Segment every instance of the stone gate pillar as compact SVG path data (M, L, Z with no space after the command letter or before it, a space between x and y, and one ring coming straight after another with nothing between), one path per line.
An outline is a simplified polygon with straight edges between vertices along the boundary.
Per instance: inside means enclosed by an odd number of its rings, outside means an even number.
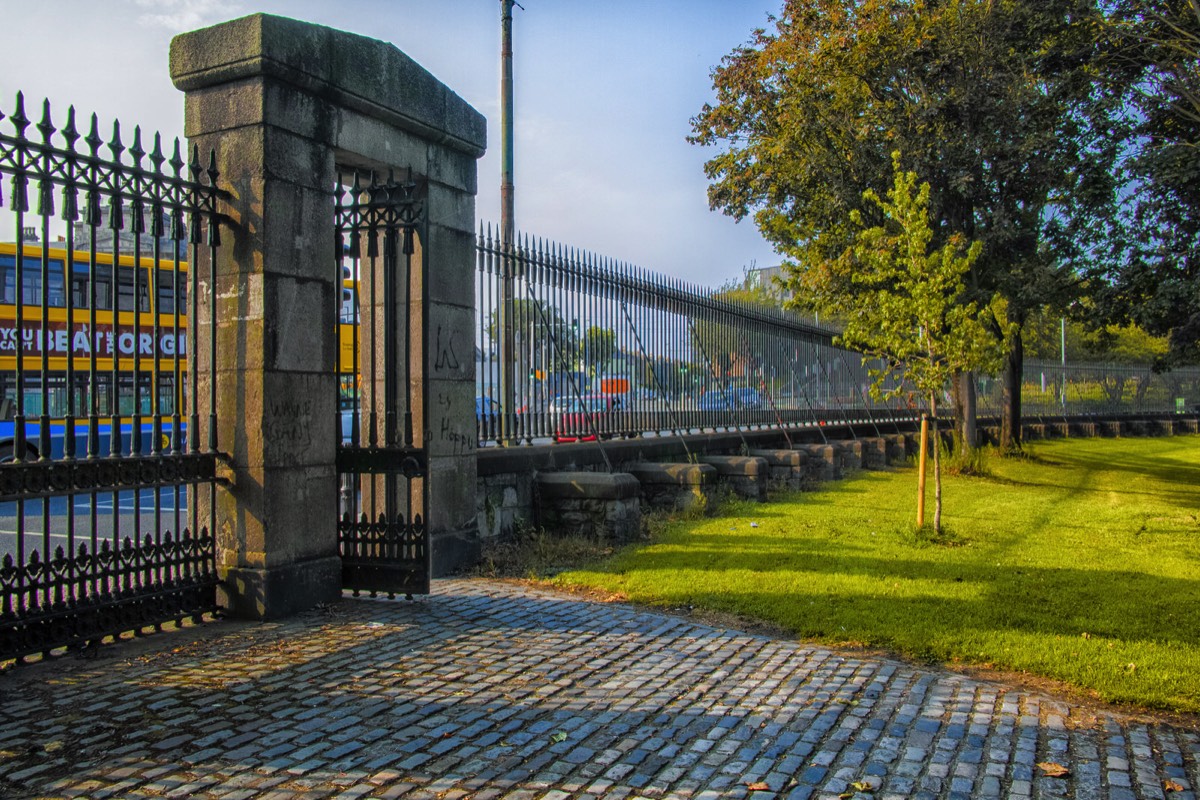
M428 318L415 327L430 340L428 363L415 366L412 379L431 404L414 424L423 435L429 462L429 522L435 576L471 560L479 550L475 518L474 311L474 196L477 190L477 160L487 144L484 118L405 54L383 42L282 17L258 14L177 36L170 47L172 81L186 94L185 134L204 152L215 150L221 186L230 193L222 211L230 217L213 286L207 285L205 264L201 264L200 319L217 314L217 363L208 363L206 342L200 341L198 380L202 393L216 379L218 396L218 449L231 456L231 480L216 493L216 532L226 605L235 615L253 618L279 617L337 597L341 588L336 526L338 502L335 449L340 436L336 403L336 336L332 311L341 295L334 250L333 189L338 168L410 171L429 182L420 247L428 265Z

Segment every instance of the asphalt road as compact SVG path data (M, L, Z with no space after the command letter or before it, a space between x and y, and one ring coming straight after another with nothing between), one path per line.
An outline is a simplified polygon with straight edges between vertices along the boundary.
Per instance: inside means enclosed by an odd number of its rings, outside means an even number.
M176 524L176 492L172 489L161 489L156 506L154 490L142 490L135 499L133 491L120 492L115 503L112 493L99 494L94 498L90 495L50 498L48 514L43 500L25 501L23 510L14 502L0 503L0 560L8 553L17 561L19 539L23 539L25 561L34 550L44 555L47 540L51 549L86 544L91 545L94 518L97 544L104 541L115 544L138 533L143 540L146 534L154 535L157 530L174 531L189 524L186 508L186 490L179 493L179 524ZM73 527L74 539L69 533Z

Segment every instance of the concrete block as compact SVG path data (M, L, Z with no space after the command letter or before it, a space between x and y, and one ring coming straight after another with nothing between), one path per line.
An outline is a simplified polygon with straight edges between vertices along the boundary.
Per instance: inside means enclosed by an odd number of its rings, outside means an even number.
M717 471L719 484L733 491L737 496L759 502L766 502L769 474L768 462L763 458L757 457L708 455L699 457L699 462L713 466Z
M654 509L669 510L712 509L718 504L717 487L718 473L714 466L707 464L689 464L685 463L667 464L641 462L627 465L625 469L639 481L644 505Z
M540 473L536 479L537 511L537 523L549 533L562 535L573 534L605 541L626 542L638 537L641 530L640 482L634 476L624 473L578 472Z
M768 486L770 491L795 491L806 488L806 454L795 450L762 449L764 450L749 450L749 456L765 459L768 469Z

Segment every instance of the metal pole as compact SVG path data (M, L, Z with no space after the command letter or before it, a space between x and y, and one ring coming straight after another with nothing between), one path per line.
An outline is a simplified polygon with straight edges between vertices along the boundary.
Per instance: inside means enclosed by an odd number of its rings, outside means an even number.
M512 18L514 0L501 0L502 15L501 70L501 209L500 232L501 267L501 294L499 306L498 332L500 339L500 376L501 428L499 439L502 444L514 443L515 437L515 358L513 321L514 311L513 265L512 258L515 247L513 165L513 135Z
M1060 347L1062 370L1061 405L1065 410L1066 398L1066 384L1067 378L1066 369L1065 346L1065 317L1060 318Z

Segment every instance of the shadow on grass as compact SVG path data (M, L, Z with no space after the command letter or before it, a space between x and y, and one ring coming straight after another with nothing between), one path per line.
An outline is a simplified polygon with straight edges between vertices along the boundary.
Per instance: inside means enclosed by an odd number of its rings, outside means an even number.
M811 599L872 608L880 619L905 620L901 625L1012 630L1078 636L1083 632L1102 637L1200 645L1200 612L1194 600L1200 595L1200 579L1158 577L1128 570L1090 570L1071 567L983 566L965 559L925 560L873 555L868 547L839 541L804 542L740 533L733 536L691 534L683 541L664 543L669 549L652 546L615 563L611 573L637 578L669 602L688 603L739 596L751 607L768 610L773 621L792 626ZM823 635L832 631L807 623L799 629L807 635ZM760 587L751 592L744 591L747 585ZM697 571L709 577L697 580ZM610 572L601 565L595 571Z

